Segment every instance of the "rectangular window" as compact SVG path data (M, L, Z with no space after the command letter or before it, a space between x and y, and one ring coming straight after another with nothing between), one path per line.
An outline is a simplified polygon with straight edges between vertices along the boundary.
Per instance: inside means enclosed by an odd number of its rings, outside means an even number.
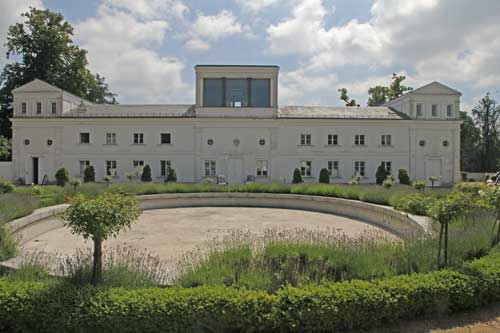
M328 161L328 170L331 177L339 177L340 173L339 172L339 162L337 161Z
M355 175L363 177L365 176L365 161L355 161L354 166Z
M330 145L338 145L338 135L336 134L328 134L327 141L329 146Z
M312 174L312 161L301 161L300 163L300 167L301 175L305 177L310 177Z
M37 102L36 105L36 112L37 114L41 114L42 112L42 104L41 102Z
M144 134L142 133L134 133L134 144L144 144Z
M90 161L88 160L80 160L79 163L79 169L80 173L78 174L83 175L85 170L86 170L86 168L90 166Z
M311 145L311 134L301 134L301 139L300 144L303 145Z
M432 104L431 113L433 117L437 117L438 115L438 105L436 104Z
M392 142L392 138L391 135L381 135L381 145L384 146L391 146Z
M80 133L80 144L89 144L90 142L90 133Z
M52 114L56 114L57 112L57 106L56 102L52 102L51 105L51 110Z
M447 107L447 117L452 117L453 115L453 104L448 104Z
M390 175L392 171L392 162L390 161L382 161L382 165L386 170Z
M203 105L206 107L223 107L225 102L224 93L225 88L224 87L224 79L204 79L203 84Z
M134 170L135 168L144 167L144 161L142 160L134 160L133 163Z
M106 175L111 176L116 176L117 162L116 160L109 160L107 161L106 162Z
M268 175L268 161L266 160L257 160L256 163L256 175L258 176L267 177Z
M417 117L422 117L423 115L423 104L420 103L416 105L416 113Z
M168 176L168 168L172 167L171 166L171 161L167 160L161 160L160 163L160 175L161 177L165 177Z
M225 83L226 89L225 93L226 101L226 106L231 107L244 107L248 106L248 83L247 79L226 79L226 85Z
M215 177L216 175L216 161L214 160L205 160L204 165L205 173L205 177Z
M21 112L22 114L26 114L27 112L27 104L28 103L25 102L21 103Z
M171 144L171 133L161 133L161 144Z
M250 79L250 107L270 107L270 79Z
M109 145L116 145L116 133L106 133L106 144Z
M365 135L355 135L355 145L365 145Z

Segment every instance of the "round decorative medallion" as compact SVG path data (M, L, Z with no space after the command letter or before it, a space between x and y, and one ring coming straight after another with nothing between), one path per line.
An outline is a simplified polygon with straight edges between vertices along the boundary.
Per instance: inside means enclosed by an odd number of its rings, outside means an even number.
M25 139L24 142L25 145L29 145L30 144L30 140L29 139Z
M214 142L213 139L208 139L207 142L208 145L211 146L212 146Z
M420 140L419 143L420 146L423 147L424 147L426 143L425 140Z
M444 147L448 147L449 143L446 139L445 142L444 140L442 144L443 146Z
M260 138L259 143L261 146L265 145L266 142L265 139L261 139Z
M235 145L236 147L239 146L240 142L240 140L236 138L236 139L233 140L234 147Z
M49 139L48 141L47 139L47 144L48 146L52 146L53 142L53 140Z

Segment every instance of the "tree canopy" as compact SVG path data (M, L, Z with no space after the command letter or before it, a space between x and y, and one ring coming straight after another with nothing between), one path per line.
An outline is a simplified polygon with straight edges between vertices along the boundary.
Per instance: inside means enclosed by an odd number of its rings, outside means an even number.
M500 105L498 105L496 100L491 97L488 92L472 110L472 113L475 125L479 128L480 134L480 144L479 148L480 158L480 171L491 172L496 171L497 165L497 159L500 158L500 139L499 135L500 115Z
M356 103L355 99L350 99L348 95L348 92L346 88L341 88L337 91L340 92L340 99L346 103L346 106L360 106Z
M22 23L18 23L9 27L6 44L7 50L7 58L13 58L17 61L6 64L0 76L0 135L11 137L11 125L8 118L12 114L13 104L12 90L37 78L59 87L75 95L96 103L116 103L116 95L110 92L108 85L103 77L98 74L94 74L88 69L87 52L72 42L73 28L64 18L62 14L30 7L30 10L22 15L26 20Z
M389 86L382 86L378 85L374 87L370 87L368 91L369 97L367 103L368 106L378 106L382 105L387 102L402 95L406 92L413 90L413 87L405 86L401 83L406 79L406 76L393 73L392 77L392 81Z

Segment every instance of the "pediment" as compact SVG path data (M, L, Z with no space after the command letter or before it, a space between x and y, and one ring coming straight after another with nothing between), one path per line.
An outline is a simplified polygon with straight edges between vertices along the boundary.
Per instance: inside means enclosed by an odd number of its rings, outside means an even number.
M431 83L421 87L413 91L414 94L428 94L447 95L461 95L461 93L456 90L449 87L439 82L435 81Z
M41 80L37 79L36 79L19 87L13 90L14 93L23 92L60 92L63 90Z

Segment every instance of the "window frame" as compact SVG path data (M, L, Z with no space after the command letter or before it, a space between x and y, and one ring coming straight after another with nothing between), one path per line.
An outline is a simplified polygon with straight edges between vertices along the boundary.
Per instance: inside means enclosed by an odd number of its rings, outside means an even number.
M438 117L439 115L439 109L438 104L434 104L436 103L432 104L431 105L431 116L434 117Z
M416 117L423 117L423 103L416 103Z
M27 114L27 113L28 108L27 110L28 103L26 102L21 102L21 114Z
M168 145L172 144L172 134L169 132L162 132L164 133L160 133L160 144L163 145ZM168 140L165 140L165 141L169 141L164 143L164 135L167 139L168 137Z
M361 177L365 177L366 173L366 161L354 161L354 171L355 175L357 175Z
M339 178L340 176L340 164L338 160L328 160L327 163L327 169L331 178ZM336 171L336 173L334 176L333 171Z
M392 161L381 161L381 163L385 170L391 175L392 175Z
M210 108L271 108L272 92L272 82L271 78L263 77L250 78L234 77L229 78L223 77L203 77L202 99L203 107ZM243 95L245 95L241 106L234 106L230 105L230 99L228 96L228 80L242 80L246 81L243 86L245 91ZM266 96L268 100L266 104L257 103L253 103L252 98L253 92L256 87L252 84L257 81L267 81L268 91L268 95ZM221 89L221 95L219 99L219 103L208 103L206 96L206 89L208 80L215 81L220 81L220 86L216 88Z
M366 138L364 134L355 134L355 143L354 141L355 146L365 146L366 140Z
M301 160L300 163L300 170L302 177L312 177L312 161L308 160Z
M392 146L392 135L390 134L382 134L381 137L381 146Z
M312 134L305 133L301 133L300 136L300 145L305 146L311 146L312 144Z
M35 101L35 114L40 115L43 113L43 103L41 101L37 101L36 103ZM39 107L40 105L40 109Z
M144 133L136 132L137 133L133 133L133 144L136 145L143 145L144 143Z
M268 160L256 160L256 176L259 177L267 178L269 175L269 173Z
M106 175L108 176L117 177L118 172L117 171L117 161L115 160L106 160L105 163L106 171ZM113 175L111 174L110 170L115 170L115 174ZM108 165L109 163L111 166L111 167ZM113 166L114 164L114 168Z
M217 175L217 171L216 167L217 165L216 160L204 160L204 165L203 163L204 171L204 176L207 177L216 177Z
M338 134L328 134L327 137L327 145L330 146L335 146L339 145L338 140Z
M90 160L79 160L79 168L80 172L79 175L82 176L84 175L84 172L91 164ZM82 168L83 165L83 170Z
M79 135L79 144L89 145L91 140L90 139L90 132L80 132ZM86 135L87 140L82 140Z
M166 177L168 176L167 171L170 166L171 169L172 165L171 160L160 160L160 177Z
M454 110L453 104L447 104L447 117L449 117L449 118L453 117L453 108Z
M51 103L51 114L53 115L57 114L57 102L53 101Z
M108 132L110 133L106 133L106 145L117 145L117 137L116 132Z
M143 160L133 160L133 168L135 169L140 167L144 167L145 165L145 161Z

